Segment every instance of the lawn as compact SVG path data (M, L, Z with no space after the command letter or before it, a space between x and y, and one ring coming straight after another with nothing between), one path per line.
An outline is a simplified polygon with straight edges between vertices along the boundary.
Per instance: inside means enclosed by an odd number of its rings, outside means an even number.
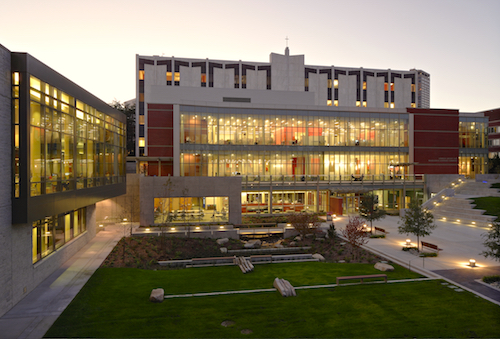
M244 275L234 266L183 269L154 271L129 268L99 268L47 333L46 337L169 338L203 337L207 338L242 337L440 337L500 337L500 307L477 297L469 292L457 292L438 281L354 285L329 288L297 290L297 297L285 298L274 292L169 299L158 305L147 301L152 288L161 287L165 289L166 294L188 293L265 288L271 288L273 279L277 276L289 280L294 286L328 284L335 283L335 276L381 273L368 264L300 263L257 265L254 272ZM387 273L390 280L420 277L416 274L396 265L396 271ZM234 325L226 328L220 325L225 320L233 321ZM241 334L242 329L250 329L254 333L247 335Z
M472 198L474 204L476 204L477 205L473 208L484 210L486 211L485 214L490 215L497 216L496 222L500 222L500 197L480 197L478 198Z

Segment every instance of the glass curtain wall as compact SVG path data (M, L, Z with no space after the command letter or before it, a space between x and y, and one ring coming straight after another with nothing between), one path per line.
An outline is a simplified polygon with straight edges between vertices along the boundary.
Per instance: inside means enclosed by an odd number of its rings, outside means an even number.
M399 149L408 147L408 122L406 114L382 114L338 113L339 116L308 116L306 111L303 115L297 114L270 115L252 114L253 110L247 110L249 113L233 113L201 112L203 107L182 106L180 131L181 155L181 176L233 176L237 175L262 176L273 176L280 181L284 176L307 175L327 175L331 178L348 180L351 176L369 175L390 176L390 165L408 162L408 153ZM278 151L256 150L248 151L221 149L211 151L205 147L198 148L192 145L258 145L277 146ZM317 152L305 151L299 146L334 146L331 151L324 148ZM189 151L182 149L185 144L190 144ZM349 151L335 147L352 147ZM187 112L190 110L200 110L200 112ZM365 147L373 147L372 151Z
M85 218L86 214L86 208L80 209L56 216L51 216L44 219L33 222L32 235L32 259L33 263L39 261L68 242L86 231L86 222Z
M30 138L30 174L31 196L117 183L124 181L125 172L124 168L125 158L125 125L121 122L72 97L56 88L34 77L30 77ZM15 129L16 141L19 137L19 129Z
M476 174L482 174L487 173L488 151L488 117L461 117L459 123L459 145L460 149L459 164L459 174L465 175L467 177L474 178Z

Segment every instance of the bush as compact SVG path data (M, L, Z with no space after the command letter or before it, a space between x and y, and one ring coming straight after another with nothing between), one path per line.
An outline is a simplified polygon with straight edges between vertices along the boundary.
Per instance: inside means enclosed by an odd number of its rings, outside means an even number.
M384 238L386 237L385 234L377 234L379 235L374 234L369 237L371 238Z
M406 251L414 250L418 251L418 248L416 247L407 247L405 246L401 248L403 249L401 250Z
M420 256L425 257L437 257L438 255L438 253L434 252L422 252L421 251Z
M500 275L495 275L491 276L484 276L482 279L482 281L489 284L495 282L500 281Z

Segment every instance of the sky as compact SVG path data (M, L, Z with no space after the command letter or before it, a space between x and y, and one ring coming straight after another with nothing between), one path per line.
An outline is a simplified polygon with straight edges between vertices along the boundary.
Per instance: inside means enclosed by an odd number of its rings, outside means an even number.
M0 0L0 44L12 51L28 53L106 102L125 101L135 98L135 55L159 55L193 58L268 62L270 53L284 53L287 41L292 55L303 54L307 65L377 68L398 70L421 69L431 74L431 108L456 108L463 112L476 112L500 107L500 0L300 0L139 0L44 0Z

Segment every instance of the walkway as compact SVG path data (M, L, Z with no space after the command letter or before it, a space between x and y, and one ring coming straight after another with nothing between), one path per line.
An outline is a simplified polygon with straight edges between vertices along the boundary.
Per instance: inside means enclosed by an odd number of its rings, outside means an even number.
M39 339L43 336L69 304L108 255L124 234L124 226L107 226L104 230L98 233L95 238L46 279L8 312L0 318L0 337L4 339Z
M468 226L456 223L440 221L435 221L437 228L432 231L431 235L420 239L436 245L443 250L439 252L439 257L421 258L408 252L402 251L406 239L411 239L412 246L416 246L416 236L398 234L398 225L399 217L387 216L385 218L373 223L373 225L384 229L390 233L384 238L371 238L364 247L405 267L410 267L430 277L441 277L453 283L458 284L465 289L481 295L500 305L500 291L474 281L486 275L500 275L500 262L485 258L480 253L485 250L482 235L487 232L487 228L481 227ZM348 217L344 216L334 221L337 231L343 229L348 221ZM477 267L472 268L468 266L469 259L476 259Z

